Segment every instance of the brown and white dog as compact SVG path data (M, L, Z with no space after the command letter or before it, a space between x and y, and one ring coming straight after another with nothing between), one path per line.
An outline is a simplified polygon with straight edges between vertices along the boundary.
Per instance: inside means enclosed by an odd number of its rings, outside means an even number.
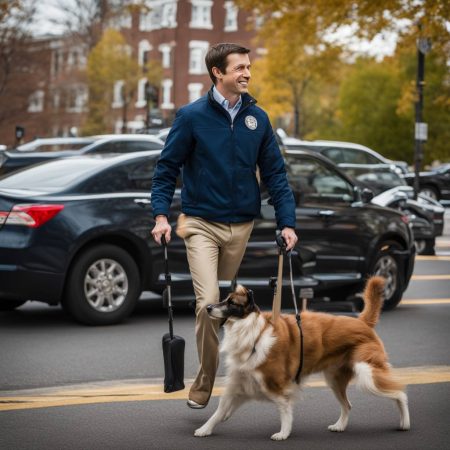
M299 366L300 356L300 334L294 315L281 315L276 322L272 323L271 313L261 312L255 303L251 292L239 285L225 300L217 304L207 306L210 317L225 319L225 333L221 348L226 353L227 377L226 386L216 411L204 425L195 431L195 436L210 436L215 426L220 422L228 419L238 407L248 400L257 399L273 401L278 406L281 422L281 430L270 437L274 440L285 440L290 436L292 425L292 404L299 387L294 379ZM305 311L300 314L304 341L303 367L300 380L314 373L323 372L328 385L333 391L341 406L341 413L338 421L327 428L332 431L343 432L347 426L351 405L347 398L346 390L350 380L355 379L357 386L375 395L395 400L400 412L400 430L410 429L410 422L407 396L404 391L404 387L393 379L383 343L373 329L378 320L383 300L384 278L372 277L368 281L363 295L365 306L358 318Z

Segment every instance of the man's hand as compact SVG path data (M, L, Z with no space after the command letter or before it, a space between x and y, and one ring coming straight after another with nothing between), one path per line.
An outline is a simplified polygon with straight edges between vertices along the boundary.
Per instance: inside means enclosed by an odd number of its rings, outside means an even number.
M293 228L285 227L281 232L281 234L284 239L286 243L286 251L288 251L292 249L298 240L298 238Z
M168 221L166 216L162 215L159 215L155 217L156 223L151 233L156 243L161 244L161 236L164 235L167 243L169 243L171 239L171 227Z

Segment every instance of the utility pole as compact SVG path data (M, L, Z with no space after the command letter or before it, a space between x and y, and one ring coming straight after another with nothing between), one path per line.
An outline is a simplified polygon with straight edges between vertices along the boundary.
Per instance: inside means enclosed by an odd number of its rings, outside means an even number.
M415 141L414 164L414 171L415 175L414 180L414 195L416 199L420 189L419 184L419 172L420 172L423 159L423 142L427 141L428 129L428 124L423 122L422 112L423 110L423 90L425 83L424 79L425 71L425 55L431 50L431 40L423 37L419 37L417 45L417 56L418 60L417 69L417 81L416 85L417 91L417 99L415 105ZM419 23L419 34L422 26Z

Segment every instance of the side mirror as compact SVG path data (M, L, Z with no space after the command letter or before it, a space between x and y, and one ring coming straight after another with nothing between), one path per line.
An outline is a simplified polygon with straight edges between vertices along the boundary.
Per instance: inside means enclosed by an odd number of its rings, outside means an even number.
M409 198L406 192L401 192L401 191L395 193L394 198L398 205L400 209L402 209L407 206L406 205L408 198Z
M374 197L373 191L367 188L364 188L361 192L361 201L364 203L370 203L371 201Z

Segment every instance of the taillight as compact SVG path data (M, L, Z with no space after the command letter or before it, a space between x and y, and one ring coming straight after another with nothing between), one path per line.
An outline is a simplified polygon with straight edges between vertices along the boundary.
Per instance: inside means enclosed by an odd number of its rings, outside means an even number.
M33 228L39 227L51 219L63 209L65 205L55 204L23 204L14 206L10 213L0 212L0 225L2 222L2 218L6 225L14 225L25 226Z

